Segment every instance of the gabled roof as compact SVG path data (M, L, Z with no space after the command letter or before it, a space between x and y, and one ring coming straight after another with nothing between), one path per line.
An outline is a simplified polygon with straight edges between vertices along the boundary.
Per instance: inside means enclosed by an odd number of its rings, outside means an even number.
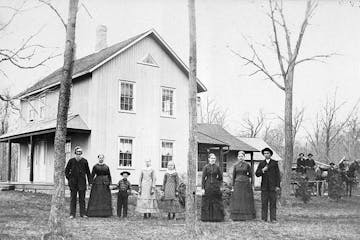
M11 132L9 132L0 136L0 142L3 141L7 141L7 140L20 138L32 135L37 135L51 132L55 132L56 126L56 119L50 119L52 120L40 121L42 122L29 123L25 126L23 128L17 129ZM80 132L89 132L91 131L83 120L79 115L73 115L68 117L67 128L69 130L74 130Z
M198 124L198 132L224 143L228 145L230 150L240 150L248 152L258 152L259 150L249 145L238 139L234 136L232 135L219 125L215 124Z
M169 55L176 64L180 67L182 71L188 75L189 71L188 67L184 63L154 29L150 30L118 43L97 52L76 60L74 61L73 78L74 80L76 78L92 72L104 64L120 54L146 37L152 36ZM24 91L20 93L15 97L19 98L23 98L27 96L51 87L55 86L59 84L62 76L62 68L60 68L55 71L39 81ZM198 92L202 92L206 91L206 87L197 79L197 88Z
M259 138L254 138L238 137L238 139L259 150L260 151L266 147L271 148L263 139ZM256 160L263 160L264 158L261 152L256 152L255 154L254 152L253 159ZM273 154L272 159L277 161L281 161L282 159L274 150L273 148Z

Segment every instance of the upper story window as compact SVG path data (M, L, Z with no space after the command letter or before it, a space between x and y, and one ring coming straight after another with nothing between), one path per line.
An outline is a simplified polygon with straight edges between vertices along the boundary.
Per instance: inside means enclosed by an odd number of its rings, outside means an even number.
M133 139L129 138L121 138L123 137L119 138L119 167L132 167L133 151Z
M41 97L39 100L39 119L42 120L45 118L46 104L46 99L45 97Z
M29 107L29 117L28 115L29 119L28 117L29 122L32 122L36 120L36 102L34 101L30 101L29 103L28 101Z
M167 166L168 162L173 160L173 142L169 141L162 141L161 148L161 168L167 168Z
M174 116L174 107L175 99L174 94L174 90L175 89L162 87L162 99L161 97L162 104L162 108L161 110L162 116Z
M119 99L120 105L120 111L130 112L134 112L135 110L135 83L126 81L120 81L119 87L120 89L120 101Z

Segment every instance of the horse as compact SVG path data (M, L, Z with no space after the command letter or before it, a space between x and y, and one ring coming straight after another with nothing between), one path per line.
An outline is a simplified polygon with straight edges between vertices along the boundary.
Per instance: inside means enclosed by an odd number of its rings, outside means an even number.
M345 196L351 197L352 195L352 188L354 184L355 186L356 180L356 176L355 172L360 170L360 165L359 160L354 160L349 166L349 167L347 171L345 171L345 175L344 180L346 184L346 191Z

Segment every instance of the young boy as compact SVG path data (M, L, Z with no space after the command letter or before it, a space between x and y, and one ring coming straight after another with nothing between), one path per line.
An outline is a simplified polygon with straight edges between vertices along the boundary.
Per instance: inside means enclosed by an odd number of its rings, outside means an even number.
M124 171L119 174L123 177L120 181L119 181L117 186L113 189L119 189L118 193L117 206L117 216L120 217L121 217L121 212L123 209L123 217L125 218L127 217L128 203L128 197L130 193L131 195L131 185L129 181L127 179L130 174L128 171Z

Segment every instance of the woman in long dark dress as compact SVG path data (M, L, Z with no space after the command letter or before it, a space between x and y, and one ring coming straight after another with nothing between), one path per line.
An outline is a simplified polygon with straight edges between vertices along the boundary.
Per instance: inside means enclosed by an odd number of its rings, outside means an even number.
M222 171L221 171L219 166L215 164L216 158L215 154L211 153L208 158L209 162L208 164L204 166L202 176L202 187L205 191L202 197L201 210L201 221L224 221L224 207L222 199L222 193L220 189L222 183L223 177Z
M111 177L109 168L104 162L104 155L99 153L98 158L98 162L93 168L92 173L93 183L90 194L87 211L87 216L92 217L105 217L112 216L112 207L111 192L109 186L111 183Z
M245 152L239 150L238 155L238 162L234 165L233 172L233 192L231 200L230 211L231 211L230 218L234 221L239 221L246 220L255 219L256 215L255 214L254 199L252 187L250 182L251 174L251 165L245 162Z

